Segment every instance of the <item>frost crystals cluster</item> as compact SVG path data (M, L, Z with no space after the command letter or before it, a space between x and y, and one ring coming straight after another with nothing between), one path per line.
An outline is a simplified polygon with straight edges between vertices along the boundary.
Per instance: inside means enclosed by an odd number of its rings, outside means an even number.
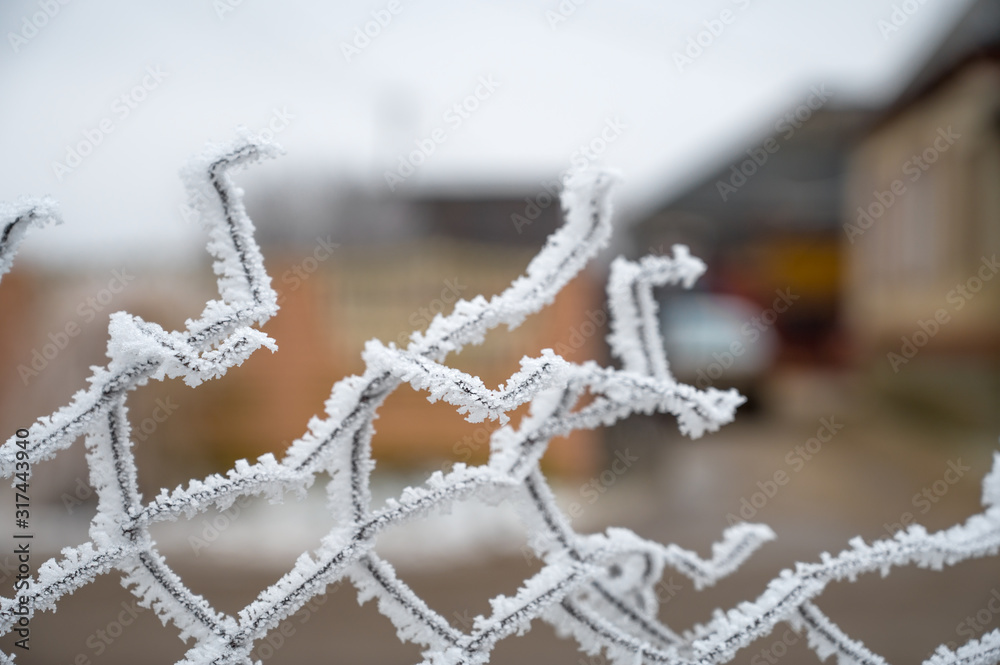
M614 423L634 413L670 412L693 439L730 421L743 398L734 391L700 390L673 380L661 342L652 288L676 283L690 288L705 266L679 245L671 256L648 256L637 262L618 259L612 264L608 287L611 327L608 341L622 369L571 363L549 351L522 360L520 370L495 390L443 362L502 323L512 328L547 305L609 239L613 177L605 173L579 174L567 179L562 197L565 220L519 278L498 296L459 301L448 316L438 316L404 348L371 340L363 350L366 372L335 383L325 409L278 460L270 454L144 500L138 491L126 404L129 392L151 380L180 378L192 386L220 376L261 347L275 349L274 341L256 328L277 313L276 297L231 172L236 168L276 154L277 147L246 134L229 146L211 146L183 172L190 198L207 227L220 295L182 330L171 331L124 312L114 313L109 324L108 362L68 404L30 427L29 462L40 464L84 436L91 483L100 499L87 542L43 563L25 592L32 612L56 610L59 600L103 574L120 571L124 585L191 644L182 664L248 664L255 643L331 585L346 578L395 625L399 639L421 644L426 664L486 663L497 641L526 632L536 618L549 623L591 655L602 650L613 663L721 664L783 622L804 636L821 658L836 653L841 663L876 665L884 661L837 628L814 603L829 583L910 564L937 569L970 558L996 554L1000 545L1000 463L985 480L984 512L937 534L915 525L891 539L868 543L855 538L844 552L784 571L754 600L715 614L711 621L680 634L659 620L656 588L667 566L689 577L699 589L734 571L760 544L774 537L765 525L738 524L725 530L708 560L678 546L650 542L623 528L590 535L573 532L538 467L551 437ZM302 554L287 573L234 616L219 611L189 589L158 552L148 528L156 522L191 517L212 507L222 510L249 495L280 502L288 493L301 496L319 474L329 477L328 499L336 524L314 551ZM435 612L374 552L374 540L385 529L473 497L491 503L510 502L518 507L532 546L545 565L513 595L493 598L491 615L478 617L465 633ZM373 421L386 396L404 383L452 405L472 423L494 418L503 425L492 434L490 460L482 466L457 465L374 510L369 488ZM0 208L0 276L7 271L27 227L58 219L52 200L26 200ZM1000 630L951 651L941 646L928 665L1000 663ZM0 446L0 470L8 477L15 473L16 438ZM12 631L15 599L1 598L0 634ZM530 401L530 413L514 425L509 412Z

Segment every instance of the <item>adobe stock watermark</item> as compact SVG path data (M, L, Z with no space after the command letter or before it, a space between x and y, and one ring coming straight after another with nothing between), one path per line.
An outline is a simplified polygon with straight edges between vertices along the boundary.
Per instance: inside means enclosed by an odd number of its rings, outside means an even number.
M962 459L947 461L947 468L940 479L936 480L928 486L923 487L920 492L914 494L910 502L914 508L919 510L920 514L926 514L949 492L951 487L958 483L973 468L962 464ZM916 517L913 512L905 511L899 517L897 522L888 522L883 524L885 532L890 536L914 523Z
M158 429L159 425L163 423L178 409L178 405L173 403L168 395L167 399L157 398L155 401L155 405L150 414L141 421L134 428L132 434L133 439L138 442L143 442Z
M502 84L491 75L479 77L478 84L472 92L450 106L441 117L446 126L439 126L430 131L426 136L414 140L415 148L407 153L398 155L396 170L384 170L384 177L389 190L393 191L408 178L435 153L439 145L447 141L449 132L457 130L481 107L482 103L490 99Z
M990 591L990 595L984 607L976 612L975 615L967 616L955 626L955 633L960 637L966 638L967 641L979 638L990 628L992 623L1000 614L1000 587L995 586ZM943 644L949 649L953 651L957 650L963 644L955 641L951 641ZM924 657L925 662L935 656L933 650Z
M452 447L452 452L459 457L459 461L466 463L470 461L483 445L488 443L493 432L501 427L498 423L493 423L480 426L471 434L464 435L463 438L455 442ZM443 473L451 466L451 462L446 462L442 468Z
M955 287L946 294L946 303L951 306L951 311L943 307L938 309L927 319L918 319L917 324L918 329L908 335L902 336L898 353L894 351L886 353L887 360L894 373L898 373L901 367L909 363L930 340L937 335L940 330L952 320L952 313L961 311L1000 270L1000 264L995 253L992 257L982 257L977 273Z
M226 16L234 11L243 4L244 0L213 0L213 7L219 20L224 20Z
M961 136L949 125L946 129L938 127L936 136L931 145L919 154L914 154L902 164L901 170L906 179L900 178L894 179L887 190L875 190L872 194L873 200L866 206L858 206L856 210L857 218L853 223L847 222L842 226L849 241L853 244L856 238L862 235L898 201L907 193L907 181L915 184L931 167Z
M148 66L139 82L117 97L110 105L110 115L104 117L93 127L82 130L83 139L73 144L66 145L64 162L52 161L53 174L59 182L82 164L85 158L92 154L98 145L102 143L106 137L115 131L119 123L127 119L169 75L158 66Z
M420 307L409 316L407 320L413 330L423 330L432 322L436 315L444 312L446 308L455 303L460 297L462 292L468 289L468 285L461 283L458 278L443 280L443 286L438 297L430 301L426 307ZM398 335L397 342L400 347L404 347L408 345L411 333L403 331Z
M332 236L328 234L325 238L317 237L311 254L305 257L283 273L281 277L282 283L288 285L289 291L294 292L319 269L320 265L332 257L335 251L340 245L332 242ZM286 296L283 291L279 296L277 302L280 306Z
M928 0L905 0L900 3L894 3L888 19L879 19L877 26L884 40L888 40L891 35L897 32L908 23L911 18L926 4Z
M91 497L95 494L94 489L86 482L81 477L77 477L75 486L72 492L64 492L60 498L68 514L72 515L75 509L80 506Z
M741 326L740 331L742 339L733 341L730 345L728 350L721 353L715 351L712 355L714 361L704 369L699 369L696 374L695 384L698 388L705 389L713 385L735 362L736 358L741 356L760 339L761 335L773 326L781 314L785 313L800 296L791 292L790 287L783 290L775 290L777 295L770 307L762 312L759 316L755 316Z
M682 50L673 52L673 59L679 73L684 73L685 68L691 65L716 43L725 31L727 27L735 23L739 15L731 9L727 8L720 11L717 17L704 20L703 24L704 28L694 35L688 38L685 46ZM748 9L752 5L752 0L732 0L734 5L741 11Z
M780 639L777 640L768 647L763 648L756 654L750 660L751 665L774 665L783 657L787 654L789 647L797 643L800 639L799 635L789 628L785 630Z
M256 140L264 144L271 144L279 134L283 132L291 125L291 121L295 119L295 115L290 112L284 105L280 108L273 108L271 113L264 127L255 133Z
M586 500L587 505L592 505L616 483L633 465L639 458L631 454L629 449L615 450L614 458L609 467L579 487L579 493L581 498ZM567 511L571 519L578 517L583 511L583 506L579 503L574 501L569 504Z
M258 141L265 144L271 144L277 136L287 129L296 117L283 105L281 108L274 108L263 129L256 132L255 136ZM191 200L177 205L180 214L185 223L196 222L200 220L200 207L207 205L208 200L200 190L195 192Z
M584 346L588 340L604 330L604 326L608 320L608 315L606 309L588 310L585 314L586 320L569 329L569 333L565 341L557 342L554 346L555 353L565 358Z
M0 584L5 584L15 580L18 573L19 564L20 562L16 558L9 554L7 554L0 565Z
M1000 616L1000 588L995 587L990 590L990 596L985 607L976 612L975 616L967 616L956 626L955 633L960 637L967 638L967 641L979 638L989 629L991 629L991 624L997 616ZM951 641L943 644L952 651L956 651L963 644L955 641ZM935 654L936 650L925 655L924 661L930 660Z
M121 293L135 277L123 269L113 270L106 286L77 305L75 311L78 318L69 321L59 330L48 334L48 341L40 347L32 348L30 362L19 364L17 370L23 384L27 386L33 378L37 377L69 344L70 340L80 334L82 330L79 320L89 324L99 313L105 310L117 294Z
M371 12L371 19L354 28L352 41L348 42L344 41L340 42L340 48L345 60L349 63L370 45L374 39L378 38L403 8L400 0L389 0L385 7Z
M1000 615L1000 588L994 587L990 592L990 597L985 607L976 612L975 616L967 616L956 628L956 632L959 636L974 639L978 637L988 629L995 618ZM948 645L950 649L955 649L957 645L953 646Z
M229 507L210 519L206 517L201 520L201 526L200 535L192 535L188 537L188 542L195 556L200 556L202 550L209 548L243 513L244 509L252 503L252 497L244 495Z
M118 613L117 617L109 622L103 627L92 632L85 640L85 644L90 651L78 653L73 660L73 665L91 665L91 657L100 657L111 645L118 638L123 634L128 626L132 625L138 616L147 609L140 605L137 598L130 601L121 601L122 610Z
M823 445L830 442L845 425L836 421L836 416L821 418L815 437L808 438L802 445L796 445L786 453L783 460L789 471L779 467L769 478L755 483L760 490L752 493L749 497L741 497L737 515L731 512L725 516L730 526L753 519L778 493L780 489L791 481L793 474L800 472L808 462L821 452Z
M154 407L148 416L138 423L132 432L131 437L135 442L143 442L164 422L178 409L178 405L173 403L169 396L165 399L157 398ZM95 490L79 476L72 492L63 492L60 498L68 514L72 515L75 509L94 495Z
M554 202L559 201L561 188L560 181L561 177L556 179L544 181L540 184L544 190L535 196L526 196L524 200L526 205L522 213L511 213L511 220L517 233L523 233L523 227L531 225L541 215L542 211L550 207Z
M600 473L590 479L579 487L577 493L579 500L571 500L565 509L570 522L580 517L585 511L586 507L594 504L630 470L640 458L632 454L629 448L621 450L615 450L611 464ZM546 532L539 532L525 545L521 549L522 554L528 563L537 558L536 551L548 549L552 536Z
M729 178L725 180L717 180L716 187L722 201L726 202L729 197L745 185L770 158L780 150L782 144L772 134L761 145L746 150L747 159L731 167ZM832 93L828 91L825 84L810 88L810 93L804 102L787 112L774 123L774 132L781 135L782 141L787 141L832 97Z
M606 119L601 130L593 138L579 145L570 156L570 167L563 171L553 180L542 181L541 186L543 191L533 197L529 196L525 197L525 207L521 214L511 213L511 221L518 235L523 233L523 228L530 225L540 216L543 211L559 200L560 184L570 172L585 170L603 155L611 144L615 143L629 126L617 116Z
M20 28L17 32L9 31L7 35L8 41L14 53L18 53L31 40L39 34L42 29L48 25L51 20L61 13L63 7L72 0L38 0L37 5L40 10L28 15L21 16Z
M551 30L555 30L559 25L565 22L576 13L578 8L587 2L587 0L561 0L553 11L553 9L546 10L545 17Z
M469 610L466 609L461 611L454 611L452 615L455 621L462 630L471 632L474 626L477 615L472 615Z
M283 647L287 639L292 637L298 630L293 619L300 625L306 624L319 610L329 600L329 596L335 593L346 583L346 579L341 579L328 586L326 592L312 597L294 614L284 620L260 639L250 654L250 662L261 662L269 660L279 650Z

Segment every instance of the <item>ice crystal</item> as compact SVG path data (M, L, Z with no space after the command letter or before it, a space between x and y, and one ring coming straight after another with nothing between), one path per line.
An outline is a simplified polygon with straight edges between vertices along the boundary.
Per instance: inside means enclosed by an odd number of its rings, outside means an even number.
M724 531L709 560L676 545L662 545L616 527L601 534L577 534L558 508L538 464L550 439L576 430L609 425L634 413L670 412L686 435L696 438L730 421L743 398L734 391L700 390L673 380L664 354L652 288L672 284L690 287L705 268L680 245L668 256L648 256L637 262L616 259L608 283L611 330L608 341L622 369L569 362L548 350L521 361L521 369L495 390L444 362L449 354L482 341L487 332L503 323L512 328L547 305L610 238L612 174L579 172L566 180L561 200L566 219L519 278L496 297L460 300L448 316L439 315L404 348L371 340L364 349L365 373L336 382L325 405L326 417L315 419L279 460L268 453L252 463L240 460L227 473L194 480L145 502L138 492L126 404L130 391L152 379L181 378L192 387L222 375L263 346L275 350L274 342L256 328L278 312L277 301L231 172L277 152L277 148L246 133L230 145L210 146L183 171L191 202L206 225L221 299L208 302L200 316L174 332L121 311L111 316L107 366L94 369L89 388L79 391L69 404L29 428L28 462L37 465L84 437L90 480L100 499L87 542L43 563L22 594L32 612L57 609L61 597L115 570L138 600L193 643L181 663L248 664L254 643L334 583L347 579L395 625L400 639L420 644L427 664L486 663L496 642L529 630L535 618L548 622L590 654L603 650L614 663L721 664L783 622L803 635L821 658L836 653L841 664L876 664L884 661L835 626L814 603L828 583L908 564L937 569L974 557L995 555L1000 545L1000 455L984 484L984 511L962 524L933 534L916 525L890 539L867 543L855 538L842 553L784 571L758 596L681 635L659 620L656 587L667 566L689 577L699 589L732 572L774 533L764 525L738 524ZM148 527L257 495L278 501L307 489L321 472L332 478L327 487L335 525L315 551L301 555L289 571L233 617L219 611L187 587L158 552ZM493 598L490 615L477 617L465 633L434 612L374 551L375 538L387 528L473 497L492 503L507 501L517 506L542 567L514 595ZM499 420L487 464L471 467L460 464L374 510L369 489L373 419L387 395L405 383L453 406L470 421ZM0 208L0 276L7 271L27 226L58 219L51 200L26 200ZM940 646L928 665L1000 663L1000 632L993 631L952 651ZM16 473L17 437L0 446L0 470L8 477ZM1 598L0 633L14 629L17 599ZM508 412L528 402L531 411L515 426Z

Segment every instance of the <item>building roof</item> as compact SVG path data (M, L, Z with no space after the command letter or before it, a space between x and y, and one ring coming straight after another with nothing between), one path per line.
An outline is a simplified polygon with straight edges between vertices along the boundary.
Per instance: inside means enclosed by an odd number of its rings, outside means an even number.
M266 188L258 188L248 196L248 207L257 227L261 243L266 245L307 246L316 242L317 237L333 236L331 241L346 245L383 244L404 244L421 238L440 237L507 245L538 246L561 224L558 180L553 179L514 191L500 191L476 188L434 191L421 189L401 190L391 194L342 179L327 180L301 179Z
M931 92L950 78L953 73L973 62L985 59L1000 60L1000 0L976 0L920 67L898 96L889 106L879 120L879 125L893 117L900 111Z
M693 186L665 202L639 226L663 223L680 215L713 219L723 227L760 222L786 227L825 228L838 223L841 201L841 179L846 151L853 137L861 132L871 120L871 112L860 109L824 108L811 113L809 118L796 127L781 121L761 132L733 151L732 155ZM766 146L770 152L761 152Z

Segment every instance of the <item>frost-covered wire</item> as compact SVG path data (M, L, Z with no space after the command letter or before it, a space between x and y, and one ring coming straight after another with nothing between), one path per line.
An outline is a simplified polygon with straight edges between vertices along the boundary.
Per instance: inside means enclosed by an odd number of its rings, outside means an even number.
M11 269L14 257L30 226L43 226L47 223L60 224L61 220L54 200L48 197L40 199L24 198L14 204L7 204L0 202L0 278Z
M497 641L527 631L535 618L548 622L590 654L604 650L613 663L721 663L783 622L802 634L821 657L835 653L842 663L882 664L881 659L841 631L813 604L828 583L910 564L938 568L972 557L996 554L1000 541L1000 470L984 481L985 511L964 524L932 535L918 527L869 545L855 539L844 553L782 573L758 597L682 634L659 620L657 586L669 567L702 588L733 572L774 533L764 525L739 524L726 529L707 560L681 547L650 542L623 528L590 535L574 532L540 471L539 462L552 437L612 424L635 413L671 413L682 431L694 439L731 421L743 398L734 391L698 390L671 377L660 334L653 288L674 283L689 288L705 268L680 245L672 255L613 262L608 285L612 353L622 361L622 369L566 361L549 350L521 361L521 369L496 389L446 364L447 356L481 340L502 323L511 329L546 306L609 240L613 177L605 173L579 173L566 180L562 198L565 220L518 279L496 297L459 300L449 315L437 315L425 330L414 332L405 348L372 340L362 352L366 372L335 383L324 409L279 459L269 454L144 500L139 494L126 403L130 391L150 380L179 378L192 386L217 378L261 347L277 350L273 341L256 328L277 312L277 302L232 172L278 151L247 133L229 145L210 146L182 172L190 198L206 225L220 295L181 330L171 331L124 312L111 315L107 362L67 406L37 421L29 430L28 458L32 465L50 458L84 436L90 478L99 498L88 541L43 564L24 592L31 612L56 609L61 597L114 570L136 597L193 643L181 663L248 664L254 644L332 584L349 579L362 601L374 599L401 639L421 645L427 663L486 663ZM316 550L301 555L288 572L235 615L224 614L189 589L158 552L148 529L153 523L184 518L255 495L275 501L303 494L320 473L330 476L326 492L335 523ZM385 529L441 511L470 498L516 506L542 567L513 596L493 598L489 616L479 616L465 633L429 607L374 551L375 540ZM480 467L459 464L373 509L370 489L372 424L387 395L404 384L452 405L471 422L496 418L502 425L491 434L489 461ZM0 209L0 275L7 270L25 227L55 217L52 201L26 201ZM961 665L999 662L1000 633L995 631L952 652L941 646L929 665ZM15 472L16 440L0 446L0 472L9 477ZM0 598L0 633L14 626L14 598ZM530 412L516 424L509 421L510 412L527 402Z

